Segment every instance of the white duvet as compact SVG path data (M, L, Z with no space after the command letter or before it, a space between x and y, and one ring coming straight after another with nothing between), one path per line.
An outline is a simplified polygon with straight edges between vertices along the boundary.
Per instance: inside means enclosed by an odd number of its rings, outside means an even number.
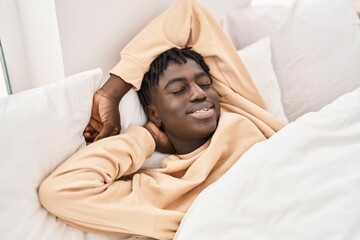
M175 238L176 240L207 239L233 240L239 239L261 240L265 239L288 240L301 240L360 239L360 88L353 92L346 94L324 108L319 112L306 114L295 122L288 125L268 140L255 145L218 181L201 193L188 212L182 222Z

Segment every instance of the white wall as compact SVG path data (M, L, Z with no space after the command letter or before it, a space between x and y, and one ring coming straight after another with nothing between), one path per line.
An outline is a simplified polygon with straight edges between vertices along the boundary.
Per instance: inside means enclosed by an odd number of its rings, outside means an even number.
M20 22L22 27L22 31L28 66L28 73L30 78L31 86L36 87L51 83L64 78L64 72L63 63L56 14L54 0L17 0L17 4Z
M0 35L2 42L10 80L13 92L16 93L31 88L48 84L61 79L64 77L64 73L58 29L54 1L50 0L0 0Z
M12 88L14 93L27 89L44 85L54 82L72 74L97 67L101 67L106 74L117 63L121 49L153 18L177 0L133 0L129 1L119 0L0 0L0 32L8 68ZM249 4L251 0L221 0L200 0L218 19L230 9L240 5ZM104 80L109 76L105 74Z
M121 50L148 22L165 9L175 2L175 0L134 0L130 1L112 0L55 0L56 9L65 71L66 76L96 67L101 67L105 73L103 79L104 80L108 78L108 72L119 60L119 54ZM222 0L220 5L218 0L200 0L215 16L219 18L230 9L243 4L250 4L250 0Z
M175 1L173 0L134 0L130 1L110 0L105 1L101 0L55 0L56 6L65 72L67 76L78 72L97 67L101 67L106 74L114 64L115 65L119 59L119 54L121 50L132 37L155 16Z
M27 89L31 87L30 80L28 76L28 69L23 39L17 8L16 1L12 0L0 0L0 37L1 39L5 57L12 90L14 93L22 91Z

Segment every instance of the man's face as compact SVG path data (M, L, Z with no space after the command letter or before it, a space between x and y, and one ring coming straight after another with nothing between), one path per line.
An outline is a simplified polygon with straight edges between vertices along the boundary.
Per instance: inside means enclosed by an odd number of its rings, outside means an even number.
M157 115L166 133L171 141L186 141L206 139L215 131L220 114L220 110L219 97L217 93L213 88L211 79L207 73L192 59L187 59L187 63L183 64L179 64L173 61L169 62L167 69L160 75L159 82L159 86L152 88L150 96L152 105L155 110L153 114ZM149 119L153 120L151 114Z

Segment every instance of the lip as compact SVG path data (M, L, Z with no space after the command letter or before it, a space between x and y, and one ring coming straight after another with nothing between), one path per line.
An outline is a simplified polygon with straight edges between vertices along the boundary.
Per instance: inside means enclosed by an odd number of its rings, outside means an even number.
M215 110L212 108L205 108L207 109L202 109L197 111L190 114L190 116L196 119L202 120L200 119L206 119L210 118L215 114Z
M206 103L197 104L188 111L188 114L192 117L196 119L204 119L211 118L215 113L214 105L208 102L204 102Z
M201 111L205 109L210 109L214 107L214 105L212 103L208 102L204 102L196 104L190 108L187 112L187 114L191 114L197 112L197 111Z

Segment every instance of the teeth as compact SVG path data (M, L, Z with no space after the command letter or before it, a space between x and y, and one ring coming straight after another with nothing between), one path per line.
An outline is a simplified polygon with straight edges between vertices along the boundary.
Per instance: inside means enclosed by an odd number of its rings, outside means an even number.
M200 110L194 111L197 113L202 112L206 112L210 109L209 108L205 108Z

